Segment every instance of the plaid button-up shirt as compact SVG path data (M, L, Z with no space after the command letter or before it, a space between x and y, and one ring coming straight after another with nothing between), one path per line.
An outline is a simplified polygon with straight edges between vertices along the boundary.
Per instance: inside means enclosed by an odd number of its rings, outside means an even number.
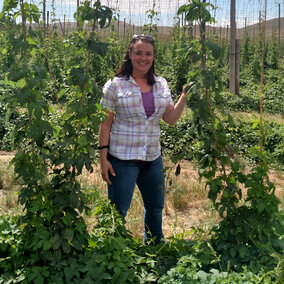
M101 101L102 105L109 110L115 112L115 118L112 125L110 139L110 146L109 153L115 157L122 160L135 160L152 161L158 158L161 154L160 139L160 132L159 121L165 112L167 106L174 105L168 85L165 79L160 76L155 76L156 83L153 86L153 91L155 111L149 118L147 118L143 104L141 92L139 87L131 75L128 80L124 77L117 77L107 82L103 88L104 96Z

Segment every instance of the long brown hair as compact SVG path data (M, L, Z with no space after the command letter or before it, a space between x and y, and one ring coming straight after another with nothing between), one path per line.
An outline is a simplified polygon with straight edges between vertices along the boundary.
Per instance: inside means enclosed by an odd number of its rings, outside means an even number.
M154 51L154 57L156 53L156 48L155 46L153 37L149 35L140 34L138 35L134 35L132 39L125 55L123 59L122 64L120 68L115 75L115 76L120 77L126 76L127 80L128 79L132 73L133 68L131 60L129 56L130 52L132 52L134 47L134 44L139 40L146 43L150 43L153 47ZM154 75L156 75L154 68L154 59L153 62L147 73L147 83L152 86L155 84L155 79Z

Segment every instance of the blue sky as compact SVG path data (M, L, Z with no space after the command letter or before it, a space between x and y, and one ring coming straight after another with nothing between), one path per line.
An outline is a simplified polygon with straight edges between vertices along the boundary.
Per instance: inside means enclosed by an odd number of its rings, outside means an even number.
M150 9L157 11L159 20L157 24L167 26L173 25L177 9L183 4L188 2L188 0L101 0L101 3L110 7L115 8L120 17L121 20L126 19L126 21L136 25L142 25L148 22L146 11ZM265 0L236 0L236 8L237 12L236 17L237 27L243 27L246 20L247 25L258 22L260 10L264 16L264 6ZM212 11L212 15L216 18L217 22L215 25L225 27L230 24L230 0L207 0L217 7L216 11ZM76 10L76 6L77 0L55 0L54 3L56 19L60 18L62 21L65 14L66 21L73 21L73 15ZM281 12L280 15L284 18L284 0L267 0L267 19L276 18L278 17L278 8L280 3ZM48 11L52 12L52 0L46 0ZM29 0L26 2L31 2L41 7L42 0ZM4 0L0 0L0 8L2 11Z

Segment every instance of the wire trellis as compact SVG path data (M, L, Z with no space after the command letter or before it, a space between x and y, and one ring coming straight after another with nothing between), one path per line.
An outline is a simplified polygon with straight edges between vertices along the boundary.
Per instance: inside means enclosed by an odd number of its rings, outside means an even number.
M172 27L177 23L182 23L182 17L177 17L177 11L180 6L189 2L189 0L105 0L101 0L101 4L113 8L116 18L121 22L120 26L127 25L126 29L141 30L142 26L150 23L149 11L153 11L157 13L151 22L160 27ZM46 0L46 17L48 24L55 23L61 24L64 22L65 27L70 26L72 30L75 21L74 14L77 8L77 5L84 1L81 0ZM236 27L243 33L244 29L248 28L253 25L257 25L262 20L264 13L264 0L236 0ZM216 30L224 31L229 28L230 22L230 0L205 0L214 5L215 9L211 11L212 16L216 19L216 23L212 23L212 27ZM284 0L268 0L267 13L267 19L270 23L271 29L276 30L280 28L281 32L281 38L284 39ZM43 0L31 0L27 2L37 5L43 11ZM2 10L4 0L0 0L0 9ZM161 28L160 32L167 29ZM93 3L97 0L92 0L91 3ZM278 18L282 18L280 22ZM249 35L253 36L253 32Z

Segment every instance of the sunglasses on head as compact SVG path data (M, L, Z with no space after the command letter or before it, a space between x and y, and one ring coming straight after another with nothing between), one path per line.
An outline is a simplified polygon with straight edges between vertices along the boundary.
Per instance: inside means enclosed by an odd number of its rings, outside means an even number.
M153 36L145 34L134 34L132 38L132 41L137 40L143 38L147 38L151 40L153 43L154 41L154 40Z

